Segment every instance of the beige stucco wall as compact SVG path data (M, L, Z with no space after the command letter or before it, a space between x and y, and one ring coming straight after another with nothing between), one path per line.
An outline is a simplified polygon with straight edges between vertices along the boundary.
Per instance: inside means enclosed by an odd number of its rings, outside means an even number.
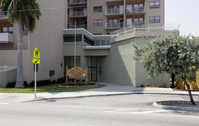
M160 27L164 26L165 20L165 0L145 0L145 12L146 10L145 17L145 21L146 27ZM160 23L149 23L149 17L152 16L160 16ZM150 2L157 2L155 1L160 2L160 8L156 8L150 9Z
M37 25L35 30L33 33L29 33L28 36L24 36L24 80L29 82L33 80L34 79L33 70L32 57L33 59L33 52L35 48L39 48L39 49L41 56L41 64L39 65L38 80L44 80L49 79L53 80L64 76L63 48L63 31L65 27L66 29L67 23L67 0L58 0L60 1L50 0L47 1L43 0L37 0L40 6L40 8L42 15L36 25ZM17 28L18 30L17 25L16 23L14 26L14 43L11 45L12 47L8 49L3 51L2 49L0 52L0 59L1 65L7 65L16 66L17 64L17 35L18 33ZM55 76L51 77L49 75L49 70L55 70Z
M106 34L105 25L107 22L107 17L105 15L105 9L107 9L107 3L106 5L105 0L86 0L88 1L87 4L87 12L88 16L87 17L88 31L90 31L92 33L99 33ZM93 11L93 7L96 6L102 6L102 12L98 13L94 13ZM102 26L93 26L93 20L100 20L98 19L102 19Z
M9 69L4 71L0 71L0 81L1 79L0 83L0 87L6 88L4 87L6 87L8 83L12 82L16 82L16 77L17 69L15 68L11 68L13 69Z
M0 66L5 66L3 65L12 66L17 66L17 57L18 51L16 50L0 50ZM24 80L28 80L29 76L28 78L28 69L29 71L28 65L29 67L27 60L29 59L28 52L29 51L25 50L23 52L23 60L24 58L23 62L23 66L24 70L23 68L24 76Z
M66 0L58 0L60 1L50 0L47 1L43 0L38 0L41 10L42 15L39 21L37 21L37 27L34 33L29 34L29 47L28 45L29 51L29 60L27 61L29 65L28 67L29 69L29 74L28 79L29 81L33 80L33 63L32 65L33 52L35 48L38 48L40 52L41 58L41 64L39 65L38 80L44 80L49 79L53 80L64 76L63 65L64 64L63 59L63 30L66 25L66 12L65 8L67 5ZM51 77L49 75L49 70L55 70L55 75Z

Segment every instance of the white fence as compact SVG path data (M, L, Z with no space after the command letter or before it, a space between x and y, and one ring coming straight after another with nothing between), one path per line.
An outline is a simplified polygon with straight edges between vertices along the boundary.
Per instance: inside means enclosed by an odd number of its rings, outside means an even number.
M0 87L1 87L5 88L8 83L11 82L16 82L16 80L17 68L13 66L3 66L1 67L0 68Z

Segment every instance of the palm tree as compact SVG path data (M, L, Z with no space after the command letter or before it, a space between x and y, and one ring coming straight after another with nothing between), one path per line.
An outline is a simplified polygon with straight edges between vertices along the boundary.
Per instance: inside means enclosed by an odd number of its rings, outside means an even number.
M18 23L18 54L17 71L16 88L22 88L24 87L23 80L23 34L25 26L28 30L29 32L33 32L36 26L36 20L39 20L39 18L41 15L41 14L38 3L37 4L36 0L2 0L0 7L4 13L4 14L8 16L10 22L14 24L14 23Z

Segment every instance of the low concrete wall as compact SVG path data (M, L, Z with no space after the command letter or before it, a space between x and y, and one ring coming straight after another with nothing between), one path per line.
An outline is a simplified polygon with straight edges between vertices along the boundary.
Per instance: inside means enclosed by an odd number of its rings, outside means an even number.
M0 70L0 87L1 87L5 88L6 86L9 82L16 82L17 68L16 67L12 67L4 66L6 67L2 69L4 70Z

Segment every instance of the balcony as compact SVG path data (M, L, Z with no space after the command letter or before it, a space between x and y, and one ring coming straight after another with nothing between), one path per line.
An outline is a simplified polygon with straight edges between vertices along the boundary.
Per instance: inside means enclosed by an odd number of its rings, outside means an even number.
M77 24L76 26L74 25L69 25L69 28L82 28L87 29L87 25L85 24Z
M126 15L128 15L135 14L133 15L140 14L144 14L145 12L144 7L139 7L137 8L130 8L132 9L128 8L126 10Z
M69 1L70 5L74 5L87 4L87 0L71 0Z
M13 43L14 42L13 35L14 34L8 33L0 33L0 43Z
M85 11L73 11L71 12L70 13L70 18L80 18L87 17L87 12Z
M4 15L3 12L0 11L0 20L8 20L8 16Z
M145 27L145 23L142 21L138 21L140 22L133 22L133 27L139 28L140 27Z
M105 10L105 14L106 16L113 15L111 16L118 15L122 15L123 13L123 9L121 8L118 8L114 9L109 9Z
M119 23L115 22L117 23L109 23L105 24L105 29L108 30L114 30L119 29L123 27L123 23Z
M126 0L126 3L143 3L145 1L143 0ZM106 3L112 3L119 2L123 2L125 0L105 0Z
M106 3L110 3L119 2L123 2L123 0L105 0Z

